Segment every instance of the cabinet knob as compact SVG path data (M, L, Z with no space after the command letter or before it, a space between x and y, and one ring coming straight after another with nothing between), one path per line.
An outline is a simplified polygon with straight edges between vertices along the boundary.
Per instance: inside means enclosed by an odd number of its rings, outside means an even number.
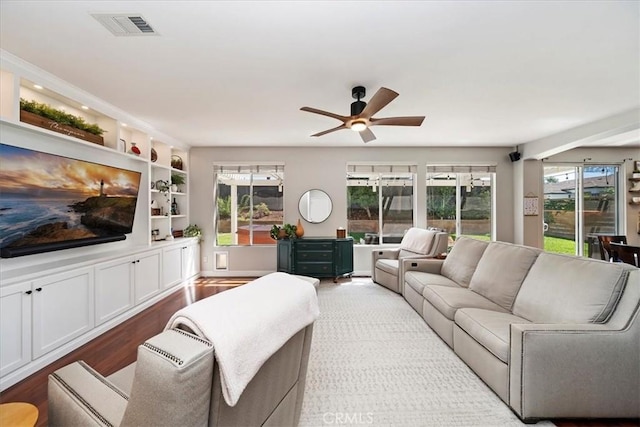
M25 293L28 295L32 294L32 291L30 290L26 291Z
M41 292L42 290L42 288L41 287L34 289L38 292Z

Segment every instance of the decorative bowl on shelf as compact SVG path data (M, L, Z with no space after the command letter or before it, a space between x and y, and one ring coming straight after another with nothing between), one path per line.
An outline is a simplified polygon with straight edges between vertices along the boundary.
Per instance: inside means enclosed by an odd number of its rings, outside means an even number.
M177 155L172 155L171 158L171 167L175 169L183 170L183 161L181 157Z
M156 162L157 160L157 153L155 149L153 148L151 148L151 162Z

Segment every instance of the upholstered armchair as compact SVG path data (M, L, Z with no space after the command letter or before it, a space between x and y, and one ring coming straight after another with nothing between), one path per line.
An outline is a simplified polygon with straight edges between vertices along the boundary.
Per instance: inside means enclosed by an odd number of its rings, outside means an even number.
M404 283L404 273L401 261L405 259L417 259L432 258L439 254L446 252L448 243L448 233L443 231L422 229L413 227L408 230L404 236L398 248L379 249L372 252L372 278L374 282L386 287L395 292L402 294Z
M49 426L256 426L261 425L294 426L298 424L301 411L314 320L319 314L313 282L281 273L274 273L252 281L255 285L247 284L194 303L175 313L164 331L148 340L138 347L137 361L108 377L104 377L82 361L75 362L56 371L49 376L48 388ZM232 317L228 325L215 315L226 307L244 321ZM255 373L246 375L254 365L254 353L264 353ZM275 322L265 321L260 313L270 313L275 305L279 315L269 315ZM238 343L225 343L219 336L235 338L239 334L242 338ZM278 295L278 301L266 303L265 294ZM259 337L249 340L243 339L250 334L268 336L265 342ZM212 334L212 340L204 338L210 330L220 330L220 334ZM277 332L273 329L285 330L284 338ZM286 327L294 322L290 335ZM281 286L287 280L290 287ZM306 315L300 323L295 320Z

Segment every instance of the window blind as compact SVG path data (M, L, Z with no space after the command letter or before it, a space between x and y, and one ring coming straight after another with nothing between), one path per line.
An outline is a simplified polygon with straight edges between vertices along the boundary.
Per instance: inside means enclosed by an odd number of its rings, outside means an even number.
M220 164L214 165L214 173L227 174L252 173L278 173L284 171L284 163L252 164L241 164L235 163L233 164Z
M478 173L482 172L491 173L496 173L496 165L431 165L427 165L427 173Z
M404 164L400 163L396 164L357 164L347 164L347 172L354 173L417 173L417 165L413 164Z

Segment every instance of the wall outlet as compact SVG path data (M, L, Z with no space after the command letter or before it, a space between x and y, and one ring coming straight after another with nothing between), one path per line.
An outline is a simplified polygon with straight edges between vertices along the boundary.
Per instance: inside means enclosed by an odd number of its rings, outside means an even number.
M208 257L204 256L206 257L202 257L202 262L203 264L207 264L208 262Z

